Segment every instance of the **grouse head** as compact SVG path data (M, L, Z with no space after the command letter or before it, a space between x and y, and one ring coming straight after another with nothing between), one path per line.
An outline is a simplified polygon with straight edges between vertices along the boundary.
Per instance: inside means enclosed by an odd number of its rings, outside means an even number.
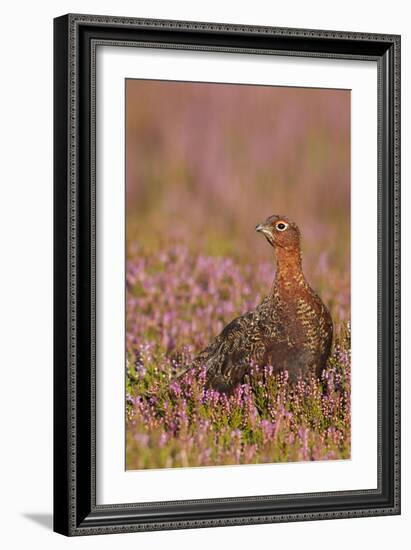
M277 247L288 250L299 250L300 246L300 232L297 225L285 216L276 215L272 215L263 223L256 225L256 231L262 233L273 248L277 248Z

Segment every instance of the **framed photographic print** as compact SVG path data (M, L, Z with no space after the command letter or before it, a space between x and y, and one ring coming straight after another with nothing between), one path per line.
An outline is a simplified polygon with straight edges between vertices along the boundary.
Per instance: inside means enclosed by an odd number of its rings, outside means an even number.
M54 530L65 535L78 535L398 514L400 507L400 36L82 15L65 15L54 20L55 197Z

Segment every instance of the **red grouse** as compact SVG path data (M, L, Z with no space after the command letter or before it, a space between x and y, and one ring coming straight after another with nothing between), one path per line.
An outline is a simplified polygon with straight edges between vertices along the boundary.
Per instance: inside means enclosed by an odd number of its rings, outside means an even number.
M206 386L222 392L229 393L241 382L253 363L262 366L271 365L275 372L288 371L290 381L295 381L298 376L311 372L319 376L324 368L331 349L333 328L330 313L317 294L311 289L304 276L302 268L300 242L300 232L296 224L284 216L272 215L262 224L257 225L256 231L261 232L276 252L276 275L269 295L253 310L231 321L222 331L195 359L192 367L204 366L206 370Z

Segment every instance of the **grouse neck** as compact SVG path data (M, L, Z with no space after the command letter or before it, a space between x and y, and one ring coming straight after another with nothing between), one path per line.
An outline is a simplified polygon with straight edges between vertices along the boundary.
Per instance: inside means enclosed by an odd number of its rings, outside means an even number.
M302 269L301 253L299 248L290 248L276 247L276 275L274 283L277 286L284 286L288 287L294 283L300 285L302 281L305 281L304 275Z

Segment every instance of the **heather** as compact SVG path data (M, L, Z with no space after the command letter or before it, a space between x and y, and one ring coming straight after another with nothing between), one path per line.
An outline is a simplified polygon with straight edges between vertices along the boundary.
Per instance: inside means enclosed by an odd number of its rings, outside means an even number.
M288 382L287 372L274 376L271 365L261 368L250 364L250 374L230 397L204 387L204 370L191 371L183 378L176 380L176 376L190 366L190 361L229 320L255 306L270 287L274 273L272 263L258 265L256 274L250 267L240 265L231 259L191 254L186 246L175 245L167 251L153 254L135 245L127 264L127 406L127 467L132 469L274 462L350 458L350 334L347 319L340 318L342 304L347 304L347 288L337 291L332 313L338 321L333 351L321 380L311 377L302 378L292 387ZM325 279L332 288L331 275L319 267L318 280Z

